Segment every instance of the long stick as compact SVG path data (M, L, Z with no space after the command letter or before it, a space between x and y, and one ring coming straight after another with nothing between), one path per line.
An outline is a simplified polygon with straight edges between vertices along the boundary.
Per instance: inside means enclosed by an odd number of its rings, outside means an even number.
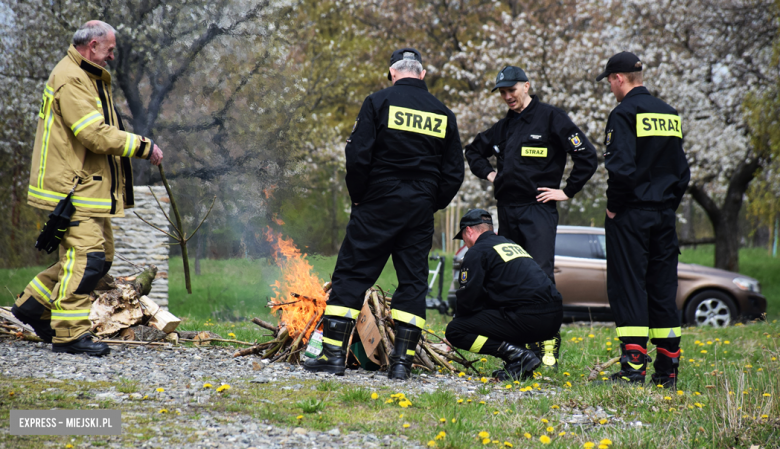
M278 327L273 325L274 324L269 323L258 318L253 318L251 321L261 327L268 330L272 331L274 334L274 336L277 336L279 331Z
M159 169L160 175L169 197L170 203L176 219L176 226L179 236L179 241L181 248L185 279L185 283L188 294L192 294L188 255L187 250L187 236L182 225L182 220L169 184L165 175L163 165L161 162L158 167Z

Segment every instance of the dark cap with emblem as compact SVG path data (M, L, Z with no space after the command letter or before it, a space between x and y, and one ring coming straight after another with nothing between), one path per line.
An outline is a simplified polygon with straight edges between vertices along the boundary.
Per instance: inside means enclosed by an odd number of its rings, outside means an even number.
M403 48L394 51L391 56L390 61L389 67L390 67L397 62L406 59L411 60L415 60L422 64L422 58L420 52L413 48ZM392 80L391 76L388 70L388 80Z
M614 55L609 59L604 70L596 79L596 81L600 81L604 78L613 73L626 73L642 71L643 67L639 58L633 53L625 51Z
M498 73L495 86L491 92L493 92L501 87L510 87L519 82L525 82L529 81L524 71L518 67L512 66L507 66Z
M486 224L493 225L492 216L488 211L481 209L472 209L463 216L460 221L460 230L452 240L461 239L463 231L466 227L475 226L481 224Z

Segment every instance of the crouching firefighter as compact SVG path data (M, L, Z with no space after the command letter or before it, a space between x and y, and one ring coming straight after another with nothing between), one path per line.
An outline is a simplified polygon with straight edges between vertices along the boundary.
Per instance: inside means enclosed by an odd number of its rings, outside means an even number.
M390 357L388 378L404 380L410 376L412 362L425 320L425 298L427 291L428 261L434 229L434 212L447 206L458 191L464 176L464 164L455 116L448 108L427 91L420 53L411 47L392 52L388 77L394 85L365 98L346 148L346 182L353 206L332 279L332 288L323 319L323 351L320 357L305 362L304 369L343 375L349 338L364 300L365 291L375 283L391 254L398 278L398 287L392 297L392 317L395 324L395 345Z
M493 372L493 376L501 380L530 378L542 361L533 351L525 348L526 344L549 339L558 333L562 322L562 297L549 277L520 245L494 233L491 215L483 209L474 209L465 214L460 221L460 230L454 239L462 239L469 249L461 266L459 281L460 287L456 293L457 301L457 314L446 328L446 338L451 345L476 353L496 356L504 361L504 369Z
M110 217L124 217L124 209L133 206L132 168L130 158L150 159L152 164L159 165L163 157L162 152L150 139L124 131L120 117L116 112L111 92L111 75L104 67L113 59L116 40L114 27L100 21L90 21L77 30L67 54L52 71L44 89L32 159L28 200L31 206L51 211L63 200L71 202L68 222L56 231L59 242L43 244L40 237L36 247L59 251L58 261L32 279L12 308L12 313L23 322L30 325L42 340L53 343L52 352L83 353L100 356L111 352L106 344L92 342L89 316L91 305L89 294L111 266L114 254L114 248Z

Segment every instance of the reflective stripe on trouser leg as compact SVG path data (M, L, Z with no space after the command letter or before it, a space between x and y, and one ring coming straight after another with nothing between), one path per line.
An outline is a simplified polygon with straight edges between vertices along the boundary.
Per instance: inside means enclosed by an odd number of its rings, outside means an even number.
M469 349L470 352L475 353L479 353L482 348L484 344L488 339L485 336L479 335L475 340L471 347Z
M59 273L61 270L60 263L57 262L35 276L25 288L24 292L17 302L17 306L21 306L27 297L32 297L48 309L52 307L51 302L54 300L52 292L58 280Z
M52 297L53 301L51 326L55 333L52 343L67 343L74 340L90 330L91 326L89 315L91 304L88 293L76 293L81 285L83 291L90 288L81 284L87 267L88 253L104 252L103 241L104 218L89 218L79 222L78 226L70 227L63 237L62 243L59 249L59 280L52 290Z
M393 320L400 321L417 327L423 329L426 321L425 319L407 312L395 309L392 309L392 316Z
M649 328L649 338L652 339L681 338L681 327L675 327L671 328Z
M327 305L324 314L326 316L333 316L353 319L357 319L360 312L359 310L341 306Z
M649 327L633 326L625 326L623 327L617 327L616 332L618 337L648 337L649 333Z

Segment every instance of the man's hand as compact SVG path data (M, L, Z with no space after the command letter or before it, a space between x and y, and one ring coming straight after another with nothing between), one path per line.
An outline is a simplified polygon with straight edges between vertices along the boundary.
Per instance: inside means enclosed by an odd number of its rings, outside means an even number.
M494 181L496 176L496 172L494 171L493 171L487 175L487 180L491 182L492 184Z
M151 164L158 166L162 161L163 157L163 153L161 149L155 144L153 148L152 153L150 159Z
M606 213L607 215L610 219L614 219L616 215L617 214L610 211L608 210L610 209L606 209Z
M565 201L570 198L560 189L556 189L546 188L543 187L536 189L543 192L536 196L537 201L545 203L552 200L557 201Z

